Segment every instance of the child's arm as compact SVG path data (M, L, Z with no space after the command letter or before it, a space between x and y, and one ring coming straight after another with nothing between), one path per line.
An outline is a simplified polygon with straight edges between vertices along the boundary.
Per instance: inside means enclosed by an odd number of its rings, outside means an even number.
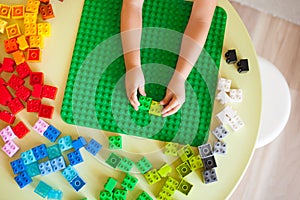
M137 90L139 90L140 94L145 95L144 86L145 82L143 73L141 69L140 50L140 46L142 30L142 9L144 0L123 0L123 3L121 15L121 36L124 55L125 64L126 68L126 80L125 80L127 96L131 104L135 110L138 110L139 103L137 97Z
M194 0L194 2L190 18L185 31L182 41L180 53L177 63L175 72L168 86L165 98L160 102L162 105L166 105L162 112L164 118L177 112L185 101L185 89L184 85L187 78L199 56L206 40L209 29L214 12L218 0Z

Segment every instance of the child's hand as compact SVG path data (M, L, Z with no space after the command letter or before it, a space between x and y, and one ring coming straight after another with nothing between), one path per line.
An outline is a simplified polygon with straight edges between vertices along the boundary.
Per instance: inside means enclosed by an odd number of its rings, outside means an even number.
M165 97L161 102L160 100L160 104L165 106L163 110L162 111L162 116L165 117L176 113L181 107L185 101L185 78L179 74L180 73L175 72L168 86Z
M125 85L126 83L126 90L127 96L131 104L134 108L137 111L140 104L137 98L137 89L141 95L146 96L145 90L144 89L145 81L143 73L141 67L135 67L130 70L126 72Z

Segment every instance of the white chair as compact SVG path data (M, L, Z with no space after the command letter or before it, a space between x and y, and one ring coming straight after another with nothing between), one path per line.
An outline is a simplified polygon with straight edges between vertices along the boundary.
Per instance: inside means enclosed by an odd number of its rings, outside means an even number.
M258 57L258 62L260 66L261 79L262 83L262 105L261 122L260 126L259 135L255 147L258 148L262 147L268 144L278 137L284 128L288 120L290 114L291 106L291 98L289 88L287 83L285 79L281 73L272 63L261 57Z

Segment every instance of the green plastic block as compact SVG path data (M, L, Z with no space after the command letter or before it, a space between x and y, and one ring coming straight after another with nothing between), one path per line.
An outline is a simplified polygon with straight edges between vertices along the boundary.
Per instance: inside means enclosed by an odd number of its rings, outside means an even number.
M167 164L163 165L158 171L159 175L162 177L167 177L168 174L172 172L172 170L171 166L170 166Z
M113 200L113 194L111 192L105 191L101 191L100 194L99 199L102 200Z
M144 176L146 179L148 183L149 184L151 185L156 183L160 181L161 179L161 178L156 169L152 169L154 170L148 171L148 172L144 174Z
M187 161L188 159L194 156L194 153L191 147L189 146L191 145L187 145L183 147L179 150L178 149L178 154L183 162Z
M119 156L113 153L111 153L105 162L112 167L115 168L118 166L122 158Z
M113 199L118 200L126 200L127 191L125 190L118 189L114 189L113 194Z
M161 114L163 107L164 106L160 105L160 103L156 101L152 101L150 108L149 113L150 114L158 116L159 116L163 115Z
M139 171L143 174L144 174L149 171L152 167L152 165L149 160L145 157L143 157L143 158L139 160L139 161L135 163Z
M134 162L129 159L125 157L123 157L118 166L118 168L127 173L128 172L131 170L134 164Z
M122 137L120 136L110 136L109 139L109 149L122 149Z
M56 158L60 156L61 156L61 152L58 144L57 144L47 147L47 151L49 160L54 159L52 158Z
M151 105L152 99L153 98L142 96L140 96L139 99L140 104L139 109L142 110L149 111Z
M135 200L153 200L151 196L147 193L144 191L137 197L137 199Z
M182 163L176 167L176 170L178 173L182 178L186 176L192 172L192 171L189 166L188 163L184 162L185 163Z
M176 143L168 142L166 146L165 147L164 154L166 155L173 156L177 156L178 154L177 155L178 147L179 145Z
M45 183L46 182L40 181L34 191L35 193L44 198L48 196L48 194L52 189L52 187Z
M67 123L114 132L154 139L164 141L171 141L198 146L206 142L208 138L219 68L222 51L226 20L226 12L220 7L216 8L207 39L202 52L187 80L186 100L180 111L173 115L166 118L154 117L144 110L135 111L128 102L124 86L124 81L125 67L122 46L120 38L120 17L123 0L105 1L85 0L69 72L61 113L63 120ZM146 95L158 101L164 98L166 89L163 85L167 85L173 73L172 69L163 74L155 63L165 66L171 66L175 68L178 58L181 40L189 19L193 4L192 2L177 0L153 0L143 2L143 34L141 40L141 61L142 69L145 75L145 80L151 83L145 85ZM147 128L137 132L137 127ZM98 16L96 21L93 17ZM188 119L183 120L183 116Z
M29 176L32 177L36 176L41 174L39 169L38 164L39 163L35 162L33 163L32 163L26 166L26 170Z
M109 192L112 192L115 187L117 183L117 180L114 179L110 177L109 179L108 177L108 179L105 185L104 184L104 189Z
M133 190L137 183L138 183L138 179L134 177L127 173L121 185L122 185L122 187L126 190Z
M188 195L193 186L192 184L188 182L183 179L182 179L179 184L177 190L186 195Z
M197 169L203 168L203 165L202 160L200 156L201 155L196 155L198 156L194 156L189 159L188 162L191 170L193 170L193 171Z

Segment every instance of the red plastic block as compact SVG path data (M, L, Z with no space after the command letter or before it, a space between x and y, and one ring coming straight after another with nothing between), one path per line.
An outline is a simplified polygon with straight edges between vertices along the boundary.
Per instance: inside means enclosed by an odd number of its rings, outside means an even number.
M13 89L16 90L22 85L23 85L25 81L16 75L14 73L9 80L7 84L9 86Z
M38 116L40 117L47 118L51 119L54 111L54 107L46 105L41 104Z
M41 60L41 53L40 49L28 49L27 56L27 61L30 62L40 62Z
M4 58L2 66L3 71L8 72L13 72L14 70L15 61L13 59L9 58Z
M27 102L27 112L39 112L41 104L41 100L35 99L29 99Z
M40 12L43 20L47 20L48 19L53 18L55 17L53 11L52 6L49 2L49 4L42 6L40 6Z
M8 106L11 112L15 115L19 112L24 109L24 105L22 103L19 99L20 98L14 98L13 100L8 103Z
M40 98L41 98L42 90L43 86L41 85L35 84L37 85L33 85L33 90L31 95L33 96L31 97Z
M0 75L3 71L2 64L0 62Z
M32 72L30 76L30 85L32 85L32 86L37 84L39 85L43 85L44 80L44 76L42 72Z
M20 121L16 126L12 128L13 131L17 137L21 139L22 138L28 133L29 133L29 129L26 127L22 121Z
M49 2L49 0L40 0L41 4L42 3L48 4Z
M8 53L9 54L14 52L18 50L19 49L18 46L17 40L16 38L12 38L10 39L4 40L4 44L6 53Z
M6 83L4 79L0 78L0 85L6 86Z
M17 90L15 94L17 98L18 97L24 101L27 101L31 95L31 90L26 87L22 85L23 86L20 86Z
M16 119L14 115L7 111L0 111L0 120L1 120L9 124L13 124L15 120Z
M5 106L9 105L8 104L13 98L10 92L9 91L4 85L0 85L0 104Z
M52 86L46 85L44 85L43 88L42 93L42 97L43 97L55 100L57 92L57 88Z
M25 61L24 63L22 63L16 67L16 70L18 74L20 77L21 78L23 79L27 77L31 74L31 70L29 66Z

